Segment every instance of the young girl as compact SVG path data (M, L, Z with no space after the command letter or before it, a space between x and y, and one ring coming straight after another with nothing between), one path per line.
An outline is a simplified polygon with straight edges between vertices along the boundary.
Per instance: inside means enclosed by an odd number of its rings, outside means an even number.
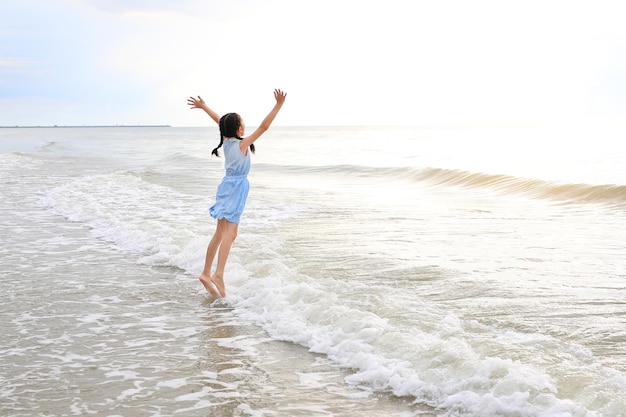
M221 117L207 106L200 96L197 98L189 97L188 102L192 109L197 108L203 109L219 126L220 134L220 143L211 153L219 157L219 148L223 147L225 158L225 175L217 190L215 203L210 209L211 216L217 220L217 227L207 249L204 269L199 278L204 287L211 295L225 297L226 293L223 276L226 262L232 245L237 235L239 221L245 205L249 189L249 184L247 177L250 167L250 157L249 150L255 152L254 142L268 129L284 103L287 94L277 88L274 92L276 104L260 125L251 135L244 137L245 124L239 115L235 113L229 113ZM217 252L218 258L215 274L211 275L211 268Z

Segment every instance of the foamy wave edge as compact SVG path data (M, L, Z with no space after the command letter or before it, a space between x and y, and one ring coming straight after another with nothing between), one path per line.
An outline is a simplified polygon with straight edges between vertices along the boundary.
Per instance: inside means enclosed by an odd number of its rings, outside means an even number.
M582 204L593 203L616 207L626 206L626 185L610 184L563 183L538 179L517 177L503 174L493 174L453 169L430 167L421 168L407 167L374 167L351 165L336 165L332 166L281 166L280 170L296 173L300 172L319 175L330 174L347 174L343 177L349 179L348 175L355 175L363 177L387 177L391 179L397 179L421 182L433 185L477 189L508 195L517 195L549 200L566 203ZM258 164L259 169L274 169L270 164Z

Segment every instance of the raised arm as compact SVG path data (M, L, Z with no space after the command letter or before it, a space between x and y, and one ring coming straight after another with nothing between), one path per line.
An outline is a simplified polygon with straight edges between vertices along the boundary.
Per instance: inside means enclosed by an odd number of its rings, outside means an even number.
M219 124L220 116L215 112L208 107L202 98L199 95L197 98L191 97L187 100L187 104L192 108L190 109L198 108L203 109L215 122L215 123Z
M272 123L282 106L285 100L287 94L279 89L274 90L274 95L276 102L273 108L270 112L265 118L256 130L250 135L246 137L241 141L240 146L242 150L246 149L260 137L264 132L268 130Z

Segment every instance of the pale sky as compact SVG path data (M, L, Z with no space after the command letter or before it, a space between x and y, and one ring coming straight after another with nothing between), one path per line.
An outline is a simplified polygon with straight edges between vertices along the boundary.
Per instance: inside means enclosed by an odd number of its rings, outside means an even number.
M175 126L203 126L211 122L200 110L188 110L186 98L198 94L218 113L239 112L249 126L256 126L273 106L273 88L281 88L289 94L275 125L419 125L593 121L626 121L626 1L529 0L428 0L327 0L305 1L283 0L2 0L0 7L0 125L168 124Z

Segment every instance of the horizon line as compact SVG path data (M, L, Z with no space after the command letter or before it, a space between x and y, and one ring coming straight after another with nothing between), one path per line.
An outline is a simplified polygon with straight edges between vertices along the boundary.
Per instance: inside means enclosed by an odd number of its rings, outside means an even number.
M170 125L158 125L154 124L144 125L127 125L118 124L114 125L4 125L0 126L0 128L117 128L140 127L155 127L164 128L173 127Z

